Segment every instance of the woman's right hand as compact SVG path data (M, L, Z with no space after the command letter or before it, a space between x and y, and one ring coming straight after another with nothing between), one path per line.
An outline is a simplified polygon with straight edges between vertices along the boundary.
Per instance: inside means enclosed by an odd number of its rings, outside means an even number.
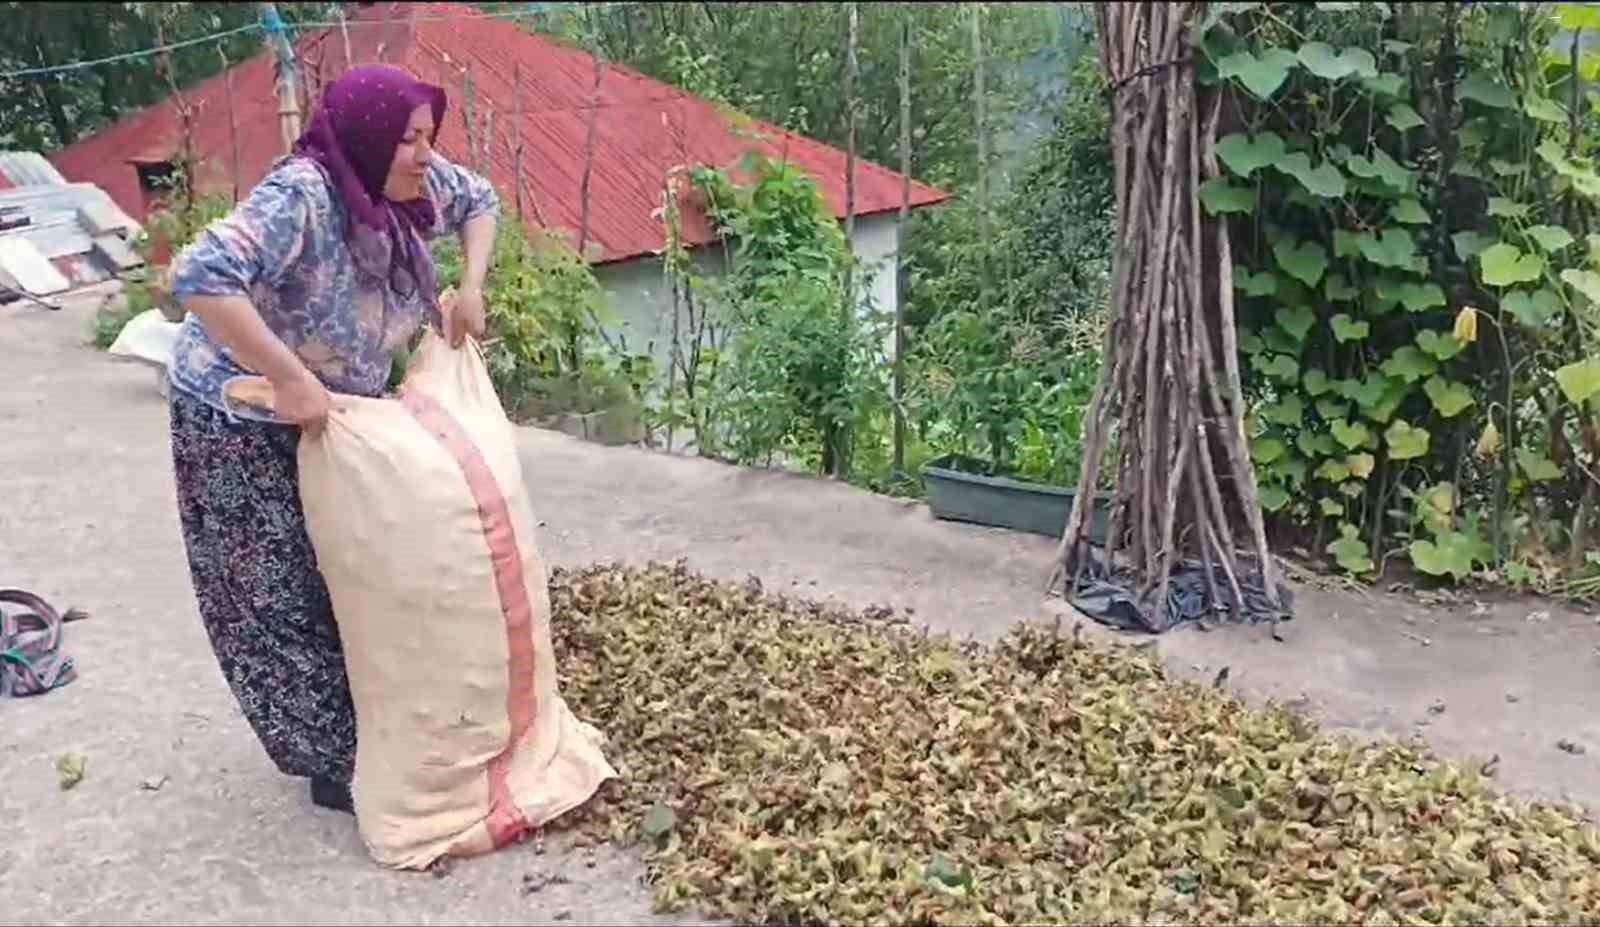
M322 434L332 407L331 394L316 377L307 370L302 370L298 375L283 383L274 383L274 397L275 412L279 417L300 427L304 433L314 438Z

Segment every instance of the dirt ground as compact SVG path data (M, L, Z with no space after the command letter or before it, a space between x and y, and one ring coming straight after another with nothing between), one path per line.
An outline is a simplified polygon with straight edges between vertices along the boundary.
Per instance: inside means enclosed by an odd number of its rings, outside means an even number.
M626 853L523 846L459 865L446 877L382 872L367 860L350 818L312 808L301 785L277 775L232 704L195 613L173 509L164 406L149 368L114 361L86 345L96 299L79 299L57 314L21 304L0 309L0 585L24 587L94 615L67 632L82 678L40 699L0 701L0 921L7 923L475 923L640 924L687 922L651 916L638 861ZM523 436L524 462L549 557L556 564L686 558L701 571L736 581L755 573L773 590L909 610L935 630L992 639L1016 620L1075 617L1040 593L1053 545L1046 539L937 522L922 508L816 480L628 449L608 449L529 429ZM1600 621L1536 602L1435 609L1402 598L1302 589L1284 642L1274 642L1263 627L1173 632L1154 644L1176 672L1208 679L1228 665L1230 687L1250 698L1293 701L1334 729L1379 736L1423 734L1442 754L1499 759L1499 781L1518 793L1600 803ZM69 793L58 790L55 759L68 751L88 758L85 780ZM528 892L524 879L563 875L570 883ZM1588 748L1579 755L1557 748L1562 739Z

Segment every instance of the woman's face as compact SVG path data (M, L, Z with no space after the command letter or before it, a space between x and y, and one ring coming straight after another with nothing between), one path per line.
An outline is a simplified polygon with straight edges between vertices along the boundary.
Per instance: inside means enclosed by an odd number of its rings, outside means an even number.
M383 191L385 198L397 202L413 200L421 196L425 169L432 152L430 140L434 132L432 107L424 103L413 111L401 140L395 151Z

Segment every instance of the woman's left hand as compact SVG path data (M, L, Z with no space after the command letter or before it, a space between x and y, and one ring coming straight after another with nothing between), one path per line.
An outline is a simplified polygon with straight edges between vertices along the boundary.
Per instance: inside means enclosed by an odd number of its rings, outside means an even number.
M486 319L481 288L468 286L445 294L439 303L446 336L452 347L460 347L468 334L481 341L485 333Z

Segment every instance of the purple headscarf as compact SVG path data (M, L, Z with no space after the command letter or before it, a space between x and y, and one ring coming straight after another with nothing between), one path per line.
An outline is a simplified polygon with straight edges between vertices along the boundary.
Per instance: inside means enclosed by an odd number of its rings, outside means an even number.
M383 191L393 159L416 107L429 104L433 112L435 141L445 113L447 96L441 88L420 82L396 67L375 64L353 67L326 87L320 106L295 145L294 153L315 160L325 169L347 214L347 240L360 268L405 294L406 288L396 282L395 271L405 271L428 307L437 308L432 257L418 241L436 222L435 206L426 195L404 202L389 201Z

